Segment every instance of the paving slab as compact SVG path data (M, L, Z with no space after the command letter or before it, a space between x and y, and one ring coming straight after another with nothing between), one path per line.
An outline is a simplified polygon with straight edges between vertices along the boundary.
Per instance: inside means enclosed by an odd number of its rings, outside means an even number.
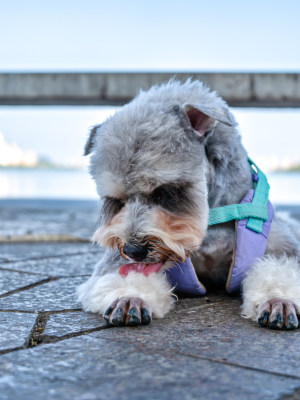
M13 313L9 312L0 312L0 353L4 350L16 348L24 345L28 337L38 315L34 314Z
M300 380L282 376L280 377L274 375L200 359L188 355L172 353L167 349L157 352L144 347L140 342L128 343L125 347L124 343L102 339L103 330L51 344L3 355L0 366L0 387L2 400L11 399L71 399L78 400L125 399L144 400L148 399L175 400L204 399L277 399L282 395L290 392L300 385Z
M33 242L31 243L5 243L7 244L0 243L0 264L6 262L24 261L31 259L37 259L49 257L56 257L66 255L71 255L94 252L98 252L101 250L96 246L89 243L43 243L39 242L37 243Z
M42 284L20 292L12 294L8 297L0 298L0 310L11 310L34 311L50 311L70 309L76 309L80 308L80 304L77 303L76 296L76 290L77 286L86 280L86 277L72 277L68 278L62 278L48 282Z
M91 330L92 329L107 326L102 316L103 315L83 312L81 310L76 312L68 312L57 314L51 314L47 322L46 327L44 331L44 336L50 336L61 337L73 333Z
M84 253L75 255L67 255L51 257L47 257L38 259L32 259L10 263L0 264L0 270L2 268L40 274L51 276L66 276L87 275L91 275L95 265L99 260L104 252L99 250L88 253Z
M12 291L23 288L25 286L33 284L47 278L47 276L22 273L3 270L0 270L0 296ZM0 302L1 303L1 298ZM1 304L0 306L1 309Z
M240 310L241 300L237 298L227 299L222 296L222 301L218 302L204 303L203 299L184 300L179 301L174 311L165 318L160 320L154 320L150 327L138 327L134 330L111 330L102 332L101 337L109 340L124 341L124 345L137 343L151 351L163 351L167 349L170 353L189 354L196 357L218 361L227 364L233 364L251 368L263 370L279 374L286 374L300 378L300 360L299 353L296 349L300 349L300 330L290 331L276 331L261 327L255 322L244 319L240 316ZM185 308L181 307L185 302Z

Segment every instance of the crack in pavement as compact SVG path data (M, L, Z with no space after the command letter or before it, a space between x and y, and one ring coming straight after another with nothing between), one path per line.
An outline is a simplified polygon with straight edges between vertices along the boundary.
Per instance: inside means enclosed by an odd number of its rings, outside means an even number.
M44 331L48 320L49 320L50 314L44 312L40 312L37 317L35 322L31 330L29 335L26 340L25 343L26 348L34 347L41 343Z
M3 350L0 350L0 355L6 354L12 352L20 350L23 350L28 348L33 347L39 342L39 336L44 330L47 322L50 316L51 315L49 315L45 313L39 313L33 326L23 345L21 346L16 347Z
M14 260L4 259L4 262L1 258L1 262L4 264L8 263L12 264L24 261L44 260L47 259L56 258L60 258L64 257L81 255L93 253L93 254L97 254L99 252L102 256L101 250L97 249L94 249L85 251L82 252L70 253L58 255L54 255L42 256L25 258Z
M32 275L43 276L47 276L49 275L45 274L33 272L26 271L17 269L4 267L0 266L0 270L4 271L15 272L25 274Z
M262 373L272 375L293 379L299 380L300 376L291 374L282 373L275 371L266 370L261 368L248 366L243 364L240 364L222 359L216 359L208 357L199 356L194 354L182 352L174 349L170 349L172 350L167 350L168 352L172 351L172 353L180 356L184 356L201 360L229 366L243 369ZM165 355L166 351L158 349L154 347L149 347L143 343L143 351L149 354L153 354L154 351L161 354L161 355ZM109 338L110 341L120 343L120 342L127 343L132 343L131 341L119 340L113 338Z
M40 275L41 276L47 276L49 277L44 279L28 285L18 288L2 294L0 295L0 299L4 298L19 292L25 291L48 282L55 281L61 279L65 279L81 277L90 277L90 274L84 274L82 275L62 275L58 276Z
M62 277L50 277L34 283L33 283L17 289L12 290L1 295L0 294L0 299L3 298L7 297L16 293L22 292L23 291L28 290L32 288L43 284L46 283L60 279Z
M31 275L40 276L44 276L56 278L63 278L82 277L89 277L92 275L90 274L85 274L67 275L58 275L54 276L47 274L32 272L21 270L10 268L5 268L0 266L0 271L16 272L18 273Z
M109 325L106 325L88 329L85 329L80 331L68 333L62 336L48 335L44 335L45 328L51 314L55 314L47 311L48 312L40 312L28 337L25 344L26 348L30 348L38 346L44 344L54 343L62 341L70 338L89 334L90 333L103 330L104 329L108 329L113 327ZM78 311L82 311L80 308ZM66 310L63 311L66 312Z
M220 364L236 367L244 369L263 373L287 378L295 379L299 380L300 376L298 375L294 375L290 374L282 373L275 371L266 370L261 368L248 366L243 364L240 364L228 361L224 359L215 359L208 357L204 357L188 353L178 351L174 350L174 353L179 355L188 356L192 358L209 361Z
M38 314L38 311L33 311L29 310L31 311L25 310L14 310L4 309L0 309L0 312L7 313L17 313Z
M9 313L24 313L37 314L41 312L41 311L24 310L6 309L0 309L0 312ZM78 312L82 311L82 308L77 308L79 309L73 309L55 310L46 311L43 313L48 313L49 315L63 313L74 312Z
M91 333L108 329L111 329L115 327L108 325L104 325L98 327L87 329L81 331L69 333L62 336L48 335L44 335L39 343L39 344L43 344L56 343L74 337L82 336L83 335L87 335Z
M17 351L26 349L25 345L21 346L20 346L13 348L9 348L4 350L0 350L0 356L5 354Z
M68 333L62 336L48 335L44 335L45 328L50 316L51 315L56 314L52 312L47 311L43 312L40 312L28 337L26 340L26 348L36 347L42 344L46 344L59 342L70 338L89 334L96 331L100 331L104 329L108 329L113 327L110 325L106 325L88 329L85 329L80 331ZM74 309L73 311L82 311L82 309ZM68 312L67 310L63 310L64 312Z
M64 309L66 310L50 311L43 312L33 311L11 310L0 310L0 312L28 313L33 314L38 314L33 326L28 336L26 337L23 345L11 348L0 350L0 355L1 355L16 351L23 350L34 347L42 343L43 334L48 320L51 315L63 313L77 312L81 312L83 309ZM60 341L58 337L56 341L55 337L51 341L47 341L44 343L48 343ZM80 332L76 332L74 336L79 336ZM64 336L69 336L73 334L68 334ZM86 335L86 332L82 333Z

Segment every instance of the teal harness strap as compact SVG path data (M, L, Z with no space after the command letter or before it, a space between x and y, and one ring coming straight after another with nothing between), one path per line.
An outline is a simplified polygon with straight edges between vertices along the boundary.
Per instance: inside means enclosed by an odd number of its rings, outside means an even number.
M236 204L210 209L209 214L209 220L208 225L213 225L227 222L233 220L237 220L248 219L247 224L247 228L258 233L262 232L263 223L268 220L268 206L269 186L266 177L250 158L248 159L253 174L257 175L257 182L254 182L254 193L252 203Z
M268 211L265 206L258 205L254 205L254 207L252 203L247 203L243 204L237 204L225 206L223 207L210 209L209 216L209 225L213 225L222 223L227 222L233 220L239 220L249 218L258 218L264 221L268 219Z
M266 177L262 172L250 158L248 158L248 162L249 162L253 173L257 174L257 183L255 188L253 197L252 204L257 205L261 205L265 207L268 216L268 209L267 207L270 187L267 181ZM262 225L268 218L261 220L256 218L249 218L247 224L247 228L260 233L262 232Z

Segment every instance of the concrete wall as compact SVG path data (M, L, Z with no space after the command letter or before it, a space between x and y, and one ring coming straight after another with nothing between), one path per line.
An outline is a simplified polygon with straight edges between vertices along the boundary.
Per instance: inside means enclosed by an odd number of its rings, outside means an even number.
M152 85L164 82L174 75L174 73L1 73L0 78L0 105L94 105L101 104L110 105L123 104L132 98L140 89L147 89ZM300 107L300 73L176 73L177 79L184 80L190 77L202 80L219 93L231 106L250 107Z

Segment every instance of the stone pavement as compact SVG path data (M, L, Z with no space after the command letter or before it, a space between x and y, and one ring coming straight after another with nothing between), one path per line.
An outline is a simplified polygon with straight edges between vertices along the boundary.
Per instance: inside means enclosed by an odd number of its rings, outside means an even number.
M97 205L93 202L21 201L0 201L0 327L0 399L62 399L66 400L127 399L287 399L300 399L300 330L287 332L273 331L261 328L256 323L240 318L240 299L221 293L213 293L203 298L180 299L177 303L175 310L162 320L153 320L149 326L128 328L108 327L100 316L82 312L74 294L75 288L89 276L94 265L101 255L101 251L88 243L97 219ZM291 209L293 214L300 216L299 206Z

